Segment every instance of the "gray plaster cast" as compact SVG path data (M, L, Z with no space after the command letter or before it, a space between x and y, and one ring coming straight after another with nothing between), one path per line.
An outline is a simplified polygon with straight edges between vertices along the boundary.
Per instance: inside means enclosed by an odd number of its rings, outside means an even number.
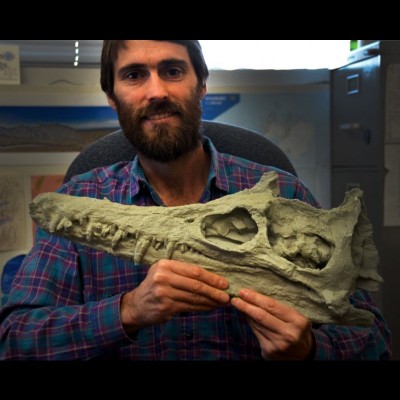
M377 251L372 238L372 228L364 208L363 193L359 188L346 193L344 201L339 207L329 210L317 209L306 203L296 200L278 197L277 173L269 171L255 187L205 203L171 207L146 207L114 203L107 200L71 196L55 193L39 194L30 205L31 216L38 226L52 233L135 262L151 264L163 258L178 260L200 265L227 278L230 284L228 294L235 296L240 288L247 287L274 298L297 309L314 322L369 326L374 316L368 311L354 308L349 301L349 296L357 287L376 292L382 280L377 271L379 260Z

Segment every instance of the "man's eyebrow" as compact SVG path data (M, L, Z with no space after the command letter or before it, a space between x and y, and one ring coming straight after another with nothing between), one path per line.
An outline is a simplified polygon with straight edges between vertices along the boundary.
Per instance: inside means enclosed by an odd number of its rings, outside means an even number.
M171 66L176 66L186 68L188 68L188 64L185 60L170 58L172 59L168 59L161 61L158 65L158 66L163 68Z
M188 68L188 63L184 60L180 59L170 58L171 59L166 59L159 62L157 66L159 68L164 68L173 66L177 67ZM137 69L145 69L147 68L147 64L139 63L132 63L127 65L120 68L117 72L120 77L124 75L126 73L132 70Z

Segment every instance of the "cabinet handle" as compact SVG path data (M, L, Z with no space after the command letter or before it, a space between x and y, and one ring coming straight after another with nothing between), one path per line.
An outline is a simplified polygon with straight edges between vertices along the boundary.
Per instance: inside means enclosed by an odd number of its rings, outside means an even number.
M378 48L372 48L374 49L370 49L366 50L363 52L365 56L372 56L379 55L379 53L380 53Z
M358 131L358 132L362 133L362 136L365 143L368 144L371 142L371 131L368 129L364 128L362 124L360 123L355 122L351 123L347 123L341 124L339 125L339 129L344 132Z
M344 131L355 130L362 130L363 128L361 123L345 123L340 125L340 130Z

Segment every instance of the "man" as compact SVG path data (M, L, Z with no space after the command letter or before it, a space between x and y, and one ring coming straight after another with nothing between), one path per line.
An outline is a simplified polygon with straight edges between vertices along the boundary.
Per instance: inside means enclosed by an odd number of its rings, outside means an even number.
M327 325L315 326L297 310L247 288L241 290L238 297L230 299L225 290L229 284L227 280L198 266L172 260L162 260L150 266L138 265L70 241L56 237L38 229L34 245L15 279L8 302L0 313L0 355L2 359L93 359L97 358L143 360L246 360L263 359L291 360L332 359L388 359L391 352L390 334L382 316L366 292L356 291L351 299L353 305L374 312L374 324L368 328ZM111 106L117 110L121 126L130 142L136 147L138 155L133 161L120 163L75 177L58 191L69 195L107 198L112 201L143 206L175 206L208 201L255 185L263 173L275 169L218 153L210 141L202 137L199 129L201 117L201 99L205 96L208 71L198 41L104 41L101 65L101 84ZM279 171L280 196L297 199L319 206L308 189L294 176Z

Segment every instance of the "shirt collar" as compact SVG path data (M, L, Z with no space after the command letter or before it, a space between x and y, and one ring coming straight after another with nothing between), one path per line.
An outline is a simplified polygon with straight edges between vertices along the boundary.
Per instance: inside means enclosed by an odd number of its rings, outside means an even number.
M217 151L211 140L207 137L205 137L203 144L205 150L210 153L211 157L211 164L209 176L208 181L208 185L210 185L213 178L215 178L215 186L221 190L229 193L229 186L222 154Z
M222 153L219 153L211 141L208 137L204 137L203 144L204 149L210 154L211 158L210 170L209 173L206 190L209 190L213 184L222 191L229 193L229 185L224 165ZM152 192L151 186L148 182L137 155L132 162L131 173L131 196L132 198L145 188L151 192Z

